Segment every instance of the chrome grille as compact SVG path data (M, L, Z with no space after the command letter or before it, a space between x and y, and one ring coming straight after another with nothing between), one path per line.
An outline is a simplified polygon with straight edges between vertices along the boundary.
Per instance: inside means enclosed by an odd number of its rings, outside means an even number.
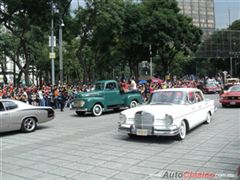
M152 130L153 125L154 117L151 113L149 113L142 111L140 111L136 113L134 119L135 128L140 129L147 129Z

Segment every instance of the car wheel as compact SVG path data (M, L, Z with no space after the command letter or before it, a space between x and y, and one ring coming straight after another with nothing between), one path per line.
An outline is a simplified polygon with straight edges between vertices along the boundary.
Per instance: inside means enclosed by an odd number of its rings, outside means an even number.
M36 119L32 117L27 117L29 118L26 118L23 120L21 130L24 132L31 132L35 130L37 125L36 120Z
M205 123L208 124L210 124L211 120L211 116L210 113L207 113L206 119Z
M99 104L95 104L92 109L92 112L94 116L100 116L102 114L103 110L102 106Z
M138 104L138 102L134 100L132 100L129 107L132 108L136 107Z
M78 116L82 116L85 115L85 112L80 111L76 111L76 113Z
M177 140L183 140L185 138L187 129L186 126L186 125L185 121L182 121L180 126L179 129L179 134L176 136Z

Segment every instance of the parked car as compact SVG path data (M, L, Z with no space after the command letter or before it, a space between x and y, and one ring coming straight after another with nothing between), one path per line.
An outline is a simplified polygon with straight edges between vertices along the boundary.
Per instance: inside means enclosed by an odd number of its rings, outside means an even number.
M240 79L238 78L227 78L226 80L226 84L235 84L240 83Z
M50 107L41 107L29 105L20 101L8 99L1 99L0 102L0 132L4 132L16 130L21 130L24 132L31 132L35 130L38 124L46 122L51 120L54 119L54 114L55 116L54 110Z
M117 81L113 80L103 80L101 81L97 81L94 86L96 88L92 91L88 92L82 92L77 95L75 99L73 99L71 103L72 107L71 109L76 111L75 112L79 115L83 115L87 112L91 112L94 116L99 116L104 112L110 110L118 110L122 107L130 107L130 108L134 107L143 102L142 96L139 91L136 90L132 91L125 92L121 90Z
M221 103L223 107L234 105L240 105L240 85L234 85L232 86L224 93L220 96L220 103Z
M133 136L176 136L178 140L183 140L185 138L187 131L191 129L204 122L210 123L212 115L214 114L215 110L214 100L209 100L205 98L201 90L193 88L177 88L171 89L157 90L152 94L148 104L136 107L131 109L125 110L120 113L120 118L119 122L118 127L119 132Z
M202 92L206 94L215 93L220 93L221 92L221 88L220 85L218 85L214 83L208 83L203 85L201 91L202 89Z

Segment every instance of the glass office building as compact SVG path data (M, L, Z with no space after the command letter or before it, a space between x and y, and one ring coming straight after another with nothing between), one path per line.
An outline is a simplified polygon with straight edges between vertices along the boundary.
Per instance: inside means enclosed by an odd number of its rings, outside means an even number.
M203 30L204 34L204 35L208 35L215 31L215 21L214 4L214 0L177 0L179 8L181 9L181 13L186 14L184 15L190 16L193 20L193 24L199 27Z

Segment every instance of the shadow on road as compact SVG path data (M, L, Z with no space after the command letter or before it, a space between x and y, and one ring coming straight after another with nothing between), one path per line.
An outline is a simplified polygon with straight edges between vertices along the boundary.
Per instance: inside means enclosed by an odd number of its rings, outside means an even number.
M35 132L36 131L41 131L46 129L51 128L51 127L43 125L38 125L40 126L37 126L36 130L32 132L26 133L25 133L20 130L13 131L0 133L0 137L13 136L13 135L24 134L30 134Z
M175 142L176 141L174 137L160 136L137 136L129 137L128 135L124 136L125 135L119 135L118 139L121 140L129 142L147 143L150 144L148 143L164 144L171 144Z
M73 114L69 115L72 117L79 118L87 118L91 117L95 118L99 118L99 117L95 117L92 113L88 112L83 115L77 115L73 110ZM119 111L108 111L103 113L100 117L103 117L109 115L113 114L117 114L121 112L121 110Z

